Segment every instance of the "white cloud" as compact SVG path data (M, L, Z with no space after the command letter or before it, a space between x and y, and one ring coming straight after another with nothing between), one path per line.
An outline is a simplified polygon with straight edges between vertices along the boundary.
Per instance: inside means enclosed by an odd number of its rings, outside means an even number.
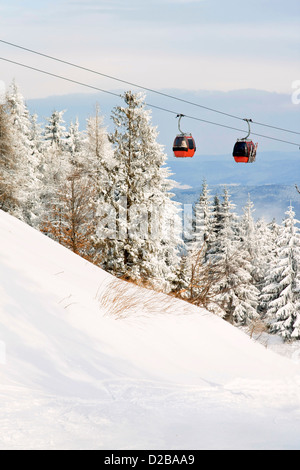
M182 189L182 190L186 189L190 189L193 187L191 186L186 184L182 184L178 182L174 181L173 182L173 187L176 189Z

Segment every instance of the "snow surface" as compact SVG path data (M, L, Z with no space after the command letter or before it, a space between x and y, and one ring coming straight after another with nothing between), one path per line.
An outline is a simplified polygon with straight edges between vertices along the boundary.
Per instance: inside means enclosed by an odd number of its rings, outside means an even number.
M243 332L210 313L181 301L119 281L21 222L0 210L0 449L103 449L107 450L150 449L300 449L300 372L298 343L294 344L292 357L285 356L283 345L275 344L280 354L252 339ZM134 299L125 317L114 316L116 294L125 307Z

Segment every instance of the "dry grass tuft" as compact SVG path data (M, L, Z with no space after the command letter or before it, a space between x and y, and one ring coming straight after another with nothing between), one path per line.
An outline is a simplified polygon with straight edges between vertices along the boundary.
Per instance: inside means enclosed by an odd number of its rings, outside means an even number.
M257 341L258 341L266 347L268 346L268 337L266 334L266 339L264 339L264 334L269 332L266 323L261 319L256 319L251 322L247 327L247 333L250 337L251 338Z
M121 280L116 278L111 281L106 288L105 291L99 299L101 305L109 315L121 320L135 315L141 316L157 314L184 313L188 311L188 306L169 296L144 287L139 286L134 283Z

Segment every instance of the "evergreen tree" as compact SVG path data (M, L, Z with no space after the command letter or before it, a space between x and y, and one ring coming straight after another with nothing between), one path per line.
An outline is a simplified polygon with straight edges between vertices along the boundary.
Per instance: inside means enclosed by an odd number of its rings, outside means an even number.
M32 188L31 195L28 206L30 211L30 217L27 216L25 220L31 225L38 229L40 221L42 217L43 208L42 203L40 196L42 194L43 180L43 157L44 143L43 141L41 124L38 121L38 117L35 113L35 115L30 116L31 123L30 144L30 151L33 164L32 168L34 184Z
M164 280L166 290L176 281L176 270L179 263L178 246L180 242L179 231L180 222L178 214L178 207L172 200L172 183L169 179L169 171L164 167L166 156L163 151L162 146L157 143L158 132L151 124L150 112L145 109L144 95L126 92L123 97L125 101L126 107L117 106L113 112L113 120L115 124L115 132L110 136L115 148L116 170L116 177L114 181L114 198L121 203L122 210L117 221L117 230L121 235L115 242L114 252L119 254L114 260L114 270L125 277L133 279L141 278L156 280L162 285Z
M0 209L13 214L18 206L18 199L16 181L16 165L15 156L13 148L12 121L6 104L0 104Z
M268 306L268 299L263 293L263 289L269 282L270 273L272 269L272 267L276 262L277 253L276 248L276 242L278 227L275 221L270 224L266 223L263 219L259 219L255 224L254 229L257 242L256 243L257 250L252 259L253 269L253 276L256 287L260 290L259 299L258 312L263 320L265 317Z
M276 264L274 264L269 276L268 283L263 290L264 299L268 302L267 316L271 332L280 334L286 341L300 338L300 239L299 230L296 224L300 222L295 218L295 214L291 205L288 210L280 233L278 239L278 256Z
M72 165L66 148L65 141L66 134L64 129L62 118L63 112L54 111L50 118L46 119L48 123L45 127L44 138L44 142L40 167L42 183L40 191L40 198L42 209L39 218L39 229L59 242L62 236L63 203L61 199L61 188L67 178L72 172Z
M184 297L188 297L192 302L195 298L199 298L199 291L203 291L200 286L204 281L202 277L204 274L202 267L208 261L207 256L212 238L212 206L208 186L204 179L202 186L202 190L198 200L193 207L193 214L191 240L186 241L186 249L187 253L182 257L180 270L178 274L178 289L182 291L184 287Z
M222 228L223 216L222 205L219 196L216 194L213 201L212 211L211 228L212 230L210 238L210 244L207 250L207 258L208 260L212 258L217 254L218 250L218 239L220 232Z
M193 249L199 248L201 249L204 243L207 249L204 251L208 251L210 247L210 243L212 239L212 206L210 194L206 181L204 179L202 186L202 190L200 194L199 199L194 206L193 210L194 214L194 220L193 225L194 229L193 238Z
M108 135L106 127L104 125L104 118L100 114L99 106L96 105L95 115L87 120L86 133L83 150L83 165L85 172L89 179L89 183L93 191L93 201L95 209L95 215L93 219L94 225L94 232L92 237L92 241L94 249L94 262L100 265L107 271L114 272L114 260L118 255L115 250L116 230L116 224L117 204L115 200L115 185L116 179L115 162L113 148Z
M16 165L15 182L17 190L19 203L18 211L14 214L27 223L33 225L34 214L37 197L37 186L38 182L37 173L37 169L38 163L37 154L34 143L31 139L32 133L32 122L31 117L19 88L15 82L13 82L7 94L7 102L12 122L12 126L11 131L13 135L13 150L15 155Z
M96 223L97 201L92 175L97 172L97 167L91 168L87 162L86 142L79 130L79 122L71 123L67 133L63 132L62 121L57 127L57 117L61 113L55 113L55 119L49 118L48 123L53 122L52 131L47 134L51 137L46 141L44 152L44 186L43 190L44 214L40 229L46 234L74 252L94 263L98 261L98 257L95 253L95 245L94 240L97 227Z
M65 148L66 130L64 123L65 124L63 119L63 115L65 111L59 111L55 110L47 120L45 127L44 136L45 141L51 146L55 146L62 150Z
M274 219L265 227L261 227L262 229L263 239L265 243L265 251L266 271L265 276L261 284L259 300L259 310L263 318L266 319L269 305L272 300L276 299L278 291L277 287L278 273L275 273L274 269L277 265L279 256L279 246L278 241L280 237L283 227L278 225Z
M268 241L267 226L261 220L256 223L253 218L254 205L249 196L248 195L248 200L243 210L243 215L241 219L239 234L242 242L250 257L250 261L252 266L250 274L252 275L254 285L260 290L263 280L264 280L268 265L268 260L267 251L269 246Z
M217 204L218 212L215 212L215 239L213 243L210 255L210 259L212 263L212 270L215 266L224 273L215 284L214 288L215 294L215 301L223 311L223 316L232 323L243 325L258 318L257 308L258 302L258 290L253 284L251 273L252 268L250 255L241 240L238 228L238 217L233 211L235 206L231 203L229 193L225 187L221 207Z
M71 123L65 137L65 148L69 155L69 160L72 165L77 168L83 167L84 163L84 157L83 153L84 145L84 138L82 133L79 129L79 122L76 117L75 123L71 122Z

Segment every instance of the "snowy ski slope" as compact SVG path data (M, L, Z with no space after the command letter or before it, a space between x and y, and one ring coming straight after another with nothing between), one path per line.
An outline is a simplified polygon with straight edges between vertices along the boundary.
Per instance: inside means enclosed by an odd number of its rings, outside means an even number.
M0 449L264 449L300 449L300 366L297 362L276 353L252 340L242 332L211 313L178 300L121 282L116 283L114 278L16 219L0 211ZM122 317L117 309L118 302L128 309Z

